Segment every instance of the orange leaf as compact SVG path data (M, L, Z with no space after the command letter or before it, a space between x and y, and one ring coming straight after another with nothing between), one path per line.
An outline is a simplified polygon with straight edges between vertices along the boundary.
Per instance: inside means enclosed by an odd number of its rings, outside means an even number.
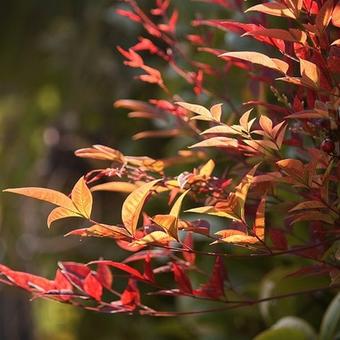
M254 244L259 242L259 241L256 237L250 236L241 231L237 230L229 229L225 229L227 230L222 230L214 234L221 236L221 237L218 242L234 243L249 244Z
M265 209L266 197L264 196L261 200L256 212L255 222L254 229L255 234L260 240L264 240L265 232Z
M125 239L129 237L129 235L125 229L120 227L103 224L96 224L86 228L84 228L73 230L65 235L66 236L74 235L84 237L108 237L113 238L118 240L121 239Z
M272 122L269 118L261 114L259 122L261 127L269 137L270 135L271 137L272 133L273 123Z
M108 191L129 193L138 188L137 187L136 183L122 182L108 182L106 183L101 184L91 187L91 189L89 189L93 192L98 191Z
M245 12L255 11L267 14L274 16L285 17L296 19L296 17L292 10L288 8L283 4L275 2L267 2L267 3L256 5L247 9Z
M286 171L289 175L293 175L301 178L304 174L304 167L302 162L298 160L292 159L286 159L282 160L275 163L283 170Z
M75 212L77 212L77 210L73 203L71 199L64 194L54 190L50 189L35 187L27 187L25 188L12 188L4 190L4 192L9 192L26 196L40 200L45 201Z
M71 198L79 213L85 217L90 218L92 207L93 200L91 192L86 183L84 179L84 177L81 177L75 185L71 193Z
M166 244L171 241L172 241L176 240L168 234L162 231L155 231L148 234L142 238L135 241L131 243L132 246L136 246L152 244Z
M307 34L301 30L295 29L284 30L282 29L271 29L261 28L253 31L247 32L242 36L264 36L277 39L281 39L286 41L295 42L303 43L304 45L307 39Z
M58 207L54 209L53 209L49 215L47 219L47 224L49 229L50 228L52 223L60 219L71 217L81 217L83 216L78 213L74 212L68 209L62 207Z
M146 199L149 195L150 191L160 180L154 180L143 185L132 192L126 199L123 204L122 211L122 220L126 229L128 230L131 235L134 235L137 228L137 225L140 214Z
M179 215L180 213L183 200L189 191L190 190L186 190L185 192L180 195L180 196L173 205L169 214L170 215L156 215L153 219L153 221L165 229L166 232L171 236L177 240L178 240L178 227Z
M321 32L326 29L330 22L332 17L333 7L333 0L327 0L322 6L317 15L315 21L316 26L319 31L320 32Z
M340 4L338 3L337 3L334 8L332 15L332 24L337 27L340 27Z
M80 149L75 151L75 155L82 158L88 158L92 159L103 160L116 161L124 163L124 155L120 152L119 151L106 146L100 145L93 145L92 148L86 148Z

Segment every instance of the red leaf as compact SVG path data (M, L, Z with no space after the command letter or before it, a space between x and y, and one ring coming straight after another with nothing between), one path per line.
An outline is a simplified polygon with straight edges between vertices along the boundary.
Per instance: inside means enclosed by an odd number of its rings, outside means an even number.
M100 301L102 296L103 291L103 287L96 277L91 273L89 273L86 277L84 281L83 287L85 292L90 296L97 300L98 301Z
M141 22L141 20L139 16L132 12L121 9L117 9L116 12L118 14L122 16L126 17L132 21L137 22Z
M222 258L219 255L216 259L213 269L212 274L208 282L205 284L200 288L194 291L194 294L197 295L206 297L217 298L223 297L225 295L224 290L224 283L226 276L226 274Z
M285 250L287 249L287 240L285 236L283 231L279 229L270 228L269 231L270 238L273 244L276 249Z
M6 276L8 280L12 282L17 286L22 288L26 290L36 292L34 291L46 292L54 289L54 282L45 278L19 271L14 271L4 265L0 265L0 273Z
M181 292L187 294L192 294L192 288L191 283L188 277L183 270L180 265L179 265L174 262L172 264L172 269L176 283L177 283Z
M129 279L128 284L121 296L121 302L124 307L128 307L130 311L131 310L134 310L140 302L140 293L137 286L136 281L132 279Z
M189 249L189 250L193 249L193 239L192 232L190 231L188 232L187 232L183 242L184 249L185 249ZM195 262L195 260L196 256L194 252L185 251L185 250L183 252L183 256L186 261L188 261L192 266Z
M140 280L145 281L145 279L144 277L140 272L133 268L125 264L108 260L100 260L96 261L93 261L88 264L98 264L100 263L106 265L111 266L115 268L119 269L131 275L135 278Z
M144 265L144 275L143 275L145 279L151 282L154 282L155 280L153 272L151 265L151 256L149 252L147 252L147 254L145 258Z
M109 267L106 265L102 263L99 263L97 267L97 277L98 281L102 284L102 286L108 289L111 289L113 280L113 276Z

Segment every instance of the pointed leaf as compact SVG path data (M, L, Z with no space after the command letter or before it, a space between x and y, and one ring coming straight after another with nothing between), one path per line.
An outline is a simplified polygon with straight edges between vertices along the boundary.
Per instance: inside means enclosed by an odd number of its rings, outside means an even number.
M213 120L213 117L210 111L204 107L200 105L192 104L184 102L176 102L176 104L184 108L201 116L203 116L210 119L211 120Z
M134 235L136 231L139 218L141 212L146 199L149 195L150 191L160 180L154 180L143 185L132 192L126 199L123 204L122 211L122 220L125 227L131 235Z
M98 191L108 191L119 192L130 193L139 187L134 183L124 182L119 182L113 181L115 182L109 182L101 184L94 186L89 189L93 192Z
M61 207L57 207L52 210L47 219L47 224L49 229L50 228L52 223L56 221L64 218L73 217L82 217L82 215L78 213L72 211L68 209Z
M100 301L102 296L103 290L103 288L101 284L95 276L90 272L86 277L84 281L83 287L85 292L90 296L94 298L95 300Z
M91 192L87 186L86 181L85 183L84 177L81 177L75 185L71 193L71 198L73 202L80 214L89 219L92 211L92 205L93 201Z
M181 292L185 294L192 294L192 288L191 283L188 277L185 273L181 266L175 263L172 263L172 269L174 276L174 278Z
M77 212L77 210L73 203L71 199L64 194L54 190L50 189L35 187L27 187L25 188L12 188L4 190L5 192L9 192L26 196L40 200L48 202L75 212Z
M230 138L226 137L213 137L208 139L207 139L195 144L190 146L189 148L204 147L225 147L223 148L229 147L236 148L238 147L238 143L237 139Z
M278 60L274 58L271 58L264 54L258 52L254 52L242 51L240 52L228 52L220 55L220 57L230 57L239 59L243 60L270 68L282 73L286 74L287 70L288 70L289 66L288 64L282 61Z
M271 15L273 16L286 17L295 19L296 17L292 10L288 8L283 4L275 2L269 2L257 5L256 5L247 9L245 12L255 11Z

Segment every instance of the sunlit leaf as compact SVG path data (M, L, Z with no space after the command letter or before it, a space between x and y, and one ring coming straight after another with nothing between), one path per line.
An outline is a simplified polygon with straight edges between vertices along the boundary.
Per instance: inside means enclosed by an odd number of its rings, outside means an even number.
M101 160L106 160L113 161L124 162L124 155L119 151L106 146L100 145L93 145L92 148L85 148L75 151L75 155L82 158L87 158Z
M129 193L133 191L139 187L134 183L124 182L112 181L114 182L109 182L100 184L92 187L89 189L93 192L98 191L107 191L120 192Z
M158 244L166 244L171 241L173 241L176 239L172 237L167 233L162 231L155 231L148 234L142 238L137 240L132 243L133 247L135 245L139 245Z
M230 138L226 137L214 137L207 139L190 146L190 148L203 147L229 147L236 148L238 147L238 143L237 139Z
M217 121L220 121L221 119L222 112L222 108L223 104L216 104L214 105L210 108L210 111L213 118Z
M256 212L254 227L254 232L256 236L259 240L264 240L265 234L265 211L266 197L264 196L261 200Z
M241 221L239 216L235 215L234 215L232 211L230 213L228 212L217 210L216 210L214 206L202 206L204 207L200 207L187 210L185 212L189 213L193 213L206 214L215 216L228 218L233 219L239 221Z
M78 213L72 211L68 209L61 207L57 207L52 210L47 219L47 224L49 229L50 228L52 223L56 221L64 218L73 217L82 217L82 215Z
M71 193L71 198L73 202L80 214L89 219L92 211L92 205L93 201L91 192L89 188L88 188L84 179L84 177L81 177L75 185Z
M279 3L275 2L269 2L257 5L256 5L247 9L245 12L255 11L275 16L292 18L295 19L296 17L292 10L290 9L284 4Z
M54 190L50 189L35 187L27 187L25 188L12 188L4 190L5 192L9 192L18 194L26 196L51 203L64 208L76 212L78 212L71 199L64 194Z
M132 192L126 199L123 204L122 211L122 220L126 229L128 230L131 235L134 235L136 230L139 217L146 199L149 195L150 191L160 180L154 180L143 185Z
M128 233L125 228L104 224L96 224L86 228L76 229L71 231L64 236L66 236L75 235L73 236L90 237L106 237L113 238L117 240L122 239L126 239L130 237Z
M273 58L271 58L264 54L258 52L254 52L243 51L239 52L229 52L221 54L220 57L230 57L239 59L243 60L270 68L282 73L286 74L288 70L289 66L286 62Z
M202 166L199 170L199 175L207 178L211 176L215 167L215 163L211 158L209 161Z

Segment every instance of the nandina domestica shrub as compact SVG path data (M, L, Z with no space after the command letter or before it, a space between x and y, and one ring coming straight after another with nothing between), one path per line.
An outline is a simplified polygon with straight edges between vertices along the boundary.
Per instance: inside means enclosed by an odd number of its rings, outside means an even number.
M340 96L340 6L336 0L284 0L273 2L260 2L247 8L242 0L206 0L209 5L223 8L239 20L203 18L199 16L189 24L181 19L181 7L167 0L156 0L152 9L146 9L138 1L126 0L116 13L143 27L145 32L132 47L116 47L128 66L137 70L137 79L161 88L160 98L147 101L124 99L116 101L115 107L130 109L130 118L142 118L157 122L159 129L140 132L133 136L134 140L163 137L181 140L182 147L174 157L155 159L145 156L128 156L108 146L95 145L74 151L77 157L100 161L105 165L86 174L77 181L69 196L51 189L32 187L7 189L6 191L49 202L56 206L47 217L48 227L60 219L75 217L85 220L87 227L71 230L66 236L108 238L127 253L125 260L115 258L95 260L88 263L61 262L53 280L13 270L0 265L1 282L20 287L37 296L100 312L137 314L159 316L191 315L259 305L261 313L271 327L257 338L264 339L266 335L280 336L282 330L314 336L314 331L306 322L297 317L283 318L273 302L304 295L304 305L315 303L314 294L327 294L330 299L340 286L339 230L340 214L339 188L340 168L339 158ZM93 193L101 191L122 192L128 194L121 208L121 220L107 224L92 217ZM163 310L144 301L145 295L163 295L196 299L195 309L183 311ZM260 278L239 279L231 268L249 262L251 267L254 259L263 262L260 272L262 283L254 288L251 284ZM320 332L323 339L336 337L337 296L325 315ZM237 51L232 47L240 39L251 39L256 42L253 50ZM150 213L149 201L167 200L168 210ZM234 89L228 78L243 88L241 97L233 97ZM276 258L286 259L287 265L275 269ZM175 92L171 80L174 76L182 80ZM213 302L213 307L199 308L208 301ZM244 37L225 41L220 37ZM121 280L125 286L121 291Z

